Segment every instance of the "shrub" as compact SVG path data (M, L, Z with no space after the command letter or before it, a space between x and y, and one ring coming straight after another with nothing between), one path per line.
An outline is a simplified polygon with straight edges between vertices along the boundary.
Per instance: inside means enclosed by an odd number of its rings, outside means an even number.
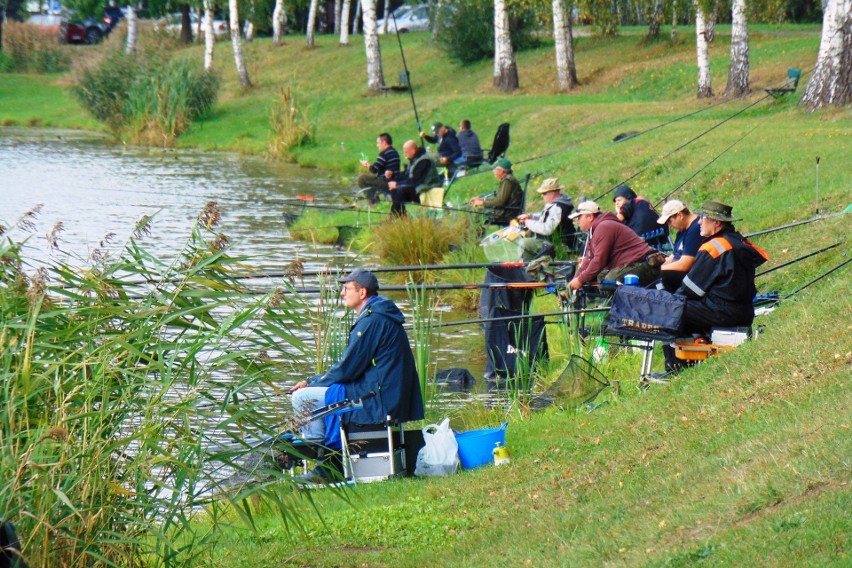
M310 120L307 108L301 105L290 87L278 89L277 98L277 105L273 108L270 122L273 133L268 149L270 157L278 159L288 158L293 149L312 143L315 135L315 126Z
M436 26L440 28L438 36L438 45L454 60L464 65L468 65L494 56L494 30L493 26L494 16L493 2L489 0L472 0L452 4L440 12ZM533 35L536 25L533 11L513 8L510 14L510 26L513 46L517 52L535 47L540 43Z
M9 71L40 73L51 73L64 71L70 69L70 58L59 43L56 33L30 25L12 21L8 21L4 27L4 48L11 65L0 60L0 68L8 66Z
M436 219L427 215L418 215L391 219L374 227L372 232L376 248L375 252L381 259L383 264L394 265L436 264L440 262L453 246L461 242L467 234L468 221L464 218L450 219ZM412 277L419 278L422 273L412 273Z

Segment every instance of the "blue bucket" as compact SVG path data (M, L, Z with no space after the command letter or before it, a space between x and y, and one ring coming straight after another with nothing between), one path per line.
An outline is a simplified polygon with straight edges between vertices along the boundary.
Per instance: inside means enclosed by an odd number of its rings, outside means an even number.
M458 451L461 464L464 469L471 469L493 462L493 451L499 441L501 446L505 446L505 433L508 423L504 422L502 426L498 428L475 430L464 432L456 432L455 434L458 445Z

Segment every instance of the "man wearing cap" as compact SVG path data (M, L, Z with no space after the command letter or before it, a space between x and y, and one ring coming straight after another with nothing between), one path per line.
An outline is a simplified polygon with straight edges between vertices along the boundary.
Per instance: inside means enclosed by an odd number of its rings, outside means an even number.
M364 425L384 423L388 415L400 422L423 419L424 411L417 370L407 335L403 328L404 316L391 300L378 294L379 285L374 273L363 269L356 269L342 279L341 295L345 307L356 311L356 319L350 331L348 344L340 359L325 373L299 382L291 390L293 407L297 414L305 414L316 408L345 399L357 400L371 393L376 395L363 400L363 408L344 414L339 418L347 423ZM324 445L336 449L340 447L338 430L329 417L309 423L300 430L306 439L324 440ZM329 463L322 463L308 477L308 481L331 480ZM329 460L335 470L340 464Z
M431 159L423 147L418 146L413 140L407 140L403 146L403 152L408 160L405 170L394 177L388 184L392 200L391 214L402 216L406 214L405 207L405 202L416 202L420 193L441 185L441 177Z
M392 136L386 132L379 135L376 141L379 154L375 162L371 164L364 159L360 162L363 167L368 168L369 172L359 175L357 182L359 189L371 202L375 200L378 192L389 194L388 182L399 172L401 163L399 154L392 144Z
M435 122L432 127L433 136L428 135L424 132L420 132L420 137L433 144L438 143L439 164L451 168L455 168L455 161L462 156L462 151L455 130L450 127L439 122Z
M499 185L494 195L486 198L480 197L473 198L470 203L475 206L493 209L489 223L502 226L508 226L514 217L523 212L524 195L520 183L514 176L511 169L512 163L504 157L497 160L492 168L494 175L499 181Z
M563 244L573 248L576 240L574 223L568 218L574 209L571 198L560 193L564 188L559 182L557 178L548 178L543 181L537 191L545 202L544 208L540 213L532 214L523 213L516 218L519 224L539 236L546 237L551 235L557 230Z
M620 222L614 213L602 212L598 204L592 201L586 201L579 204L577 208L568 218L576 220L581 231L588 232L588 238L585 252L578 262L578 270L568 285L571 290L577 290L586 283L595 280L610 280L623 282L624 275L631 274L638 276L640 285L645 286L659 278L660 266L664 260L664 255L653 249L632 230Z
M678 200L671 200L664 205L661 216L656 220L659 225L666 225L677 231L673 254L667 257L661 268L661 276L663 288L670 292L677 291L686 273L693 264L699 248L706 240L701 234L698 216L692 213L684 203Z
M662 233L657 223L658 214L647 200L643 197L639 197L629 186L622 184L617 187L613 198L616 215L620 221L629 227L653 247L661 246L667 242L668 234L663 234L652 236L656 233Z

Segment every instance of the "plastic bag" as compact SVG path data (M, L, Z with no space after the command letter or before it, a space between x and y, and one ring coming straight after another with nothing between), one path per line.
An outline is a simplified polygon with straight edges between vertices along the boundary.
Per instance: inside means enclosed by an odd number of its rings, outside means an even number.
M444 476L454 473L459 467L458 445L454 433L449 426L449 418L445 418L440 424L430 424L422 429L425 445L418 453L415 470L415 476Z

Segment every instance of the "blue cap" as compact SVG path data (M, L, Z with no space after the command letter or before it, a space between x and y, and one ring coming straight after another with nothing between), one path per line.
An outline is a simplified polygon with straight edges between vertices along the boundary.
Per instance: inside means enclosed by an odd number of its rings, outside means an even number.
M361 268L356 268L347 275L339 280L340 283L354 282L366 289L372 291L378 291L379 285L377 278L372 272Z

